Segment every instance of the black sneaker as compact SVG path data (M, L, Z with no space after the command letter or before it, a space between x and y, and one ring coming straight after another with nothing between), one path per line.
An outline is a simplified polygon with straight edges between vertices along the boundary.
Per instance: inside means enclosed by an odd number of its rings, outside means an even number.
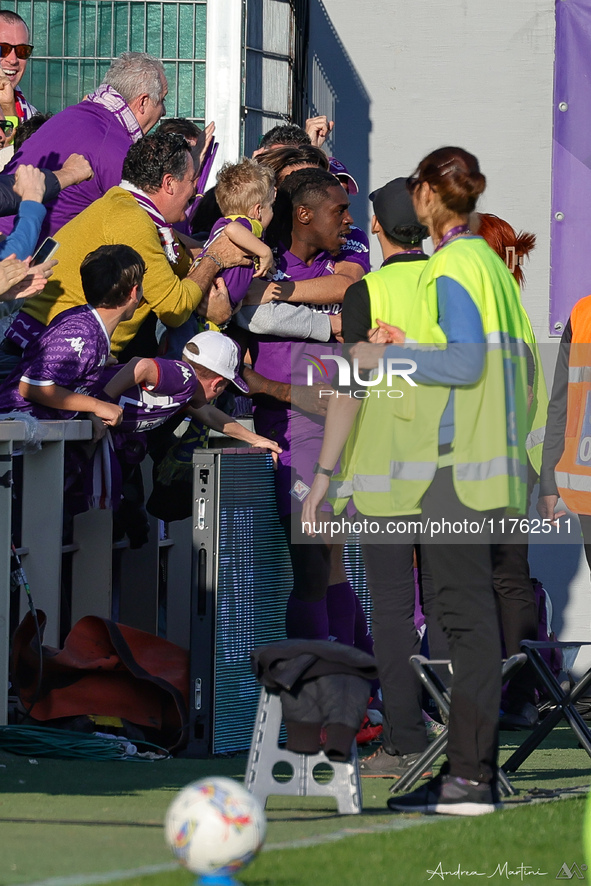
M512 712L510 711L504 712L500 719L499 725L501 729L532 729L538 725L539 719L538 709L533 703L525 702L519 710Z
M386 752L381 744L374 753L360 761L359 768L361 777L400 778L407 773L411 766L414 765L421 755L421 753L415 753L403 755L392 755ZM426 778L430 777L432 773L431 769L426 769L422 776Z
M390 810L404 812L439 813L443 814L473 816L494 812L499 804L495 804L493 794L493 785L470 781L462 778L440 774L416 790L399 798L394 797L388 800L387 804Z

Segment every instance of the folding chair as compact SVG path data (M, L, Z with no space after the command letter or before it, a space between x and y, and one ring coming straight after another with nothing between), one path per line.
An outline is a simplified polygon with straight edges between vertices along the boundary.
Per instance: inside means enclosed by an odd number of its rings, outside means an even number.
M586 689L591 686L591 667L574 686L567 690L563 689L541 654L543 649L577 649L577 655L580 647L591 645L589 642L530 641L523 640L521 647L553 702L551 710L520 746L504 764L504 770L511 772L515 772L560 721L563 717L571 727L583 748L591 757L591 730L575 706L578 699L583 696Z
M451 700L451 691L445 684L437 672L437 666L444 666L449 667L450 662L446 660L430 660L420 655L410 656L410 662L426 690L434 700L446 721L449 715ZM445 750L447 743L447 737L448 729L446 725L444 730L427 748L415 763L390 789L391 794L409 790L421 777L423 772L430 767ZM503 662L502 671L502 677L503 683L507 682L523 665L528 660L524 652L511 657ZM499 767L498 776L500 786L504 794L512 796L515 792L503 769Z
M244 783L246 788L257 797L264 807L270 795L311 796L332 797L336 799L339 814L359 814L362 809L362 796L356 742L352 745L350 760L346 762L331 761L322 751L314 755L298 754L278 746L282 719L281 698L262 687ZM287 762L294 772L288 782L280 782L274 777L273 768L277 762ZM325 764L333 770L333 776L328 783L319 783L314 776L314 769L319 764Z

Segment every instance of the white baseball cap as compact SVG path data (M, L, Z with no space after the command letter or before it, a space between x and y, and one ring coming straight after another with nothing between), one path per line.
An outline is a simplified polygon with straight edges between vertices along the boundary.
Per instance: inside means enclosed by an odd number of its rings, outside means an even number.
M189 340L183 350L183 359L205 367L231 381L243 392L249 394L249 388L237 372L240 361L240 350L236 343L227 336L215 331L206 331L196 335Z

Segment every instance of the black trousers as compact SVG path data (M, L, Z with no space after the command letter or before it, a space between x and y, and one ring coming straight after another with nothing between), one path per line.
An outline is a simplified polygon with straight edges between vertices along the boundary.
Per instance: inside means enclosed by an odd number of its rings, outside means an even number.
M481 782L492 782L496 776L498 749L498 724L501 689L501 647L493 585L492 544L473 542L479 535L456 535L434 544L428 538L424 540L422 551L433 578L436 593L435 614L448 640L453 671L452 690L447 752L450 774ZM502 512L480 512L468 508L459 501L454 488L451 467L438 470L422 501L423 518L475 522L500 516Z
M493 557L493 581L497 606L507 657L520 653L521 640L538 640L538 612L534 589L531 581L529 568L527 534L525 540L498 544L494 546ZM525 664L509 683L503 706L507 711L518 713L525 703L535 704L536 675L532 667Z
M383 700L384 716L382 742L386 751L391 754L404 754L420 752L427 747L427 738L421 710L422 688L409 662L409 658L420 651L421 642L414 623L415 605L415 589L413 567L413 551L417 536L413 531L405 538L398 534L396 543L381 543L363 539L361 544L368 586L372 597L372 633ZM367 517L380 525L380 532L390 518ZM399 526L408 520L415 521L417 517L396 517Z
M453 669L452 699L447 752L451 774L480 782L489 782L495 779L498 748L498 723L501 687L501 648L492 577L492 544L479 542L479 535L439 535L432 539L427 531L421 538L421 557L433 583L433 592L430 601L430 617L436 619L447 640ZM422 750L427 743L420 712L420 690L408 664L408 657L419 650L414 625L414 586L412 582L412 538L405 552L404 540L397 544L377 544L371 541L363 542L364 561L374 604L373 627L375 649L387 716L384 745L389 752L408 753ZM441 468L423 498L421 519L424 527L427 519L477 523L500 515L494 512L477 512L466 507L458 500L453 484L451 468Z
M535 593L531 580L528 558L528 532L508 532L505 540L501 540L495 547L493 554L493 581L500 624L507 657L520 653L521 640L538 640L538 611ZM536 675L534 670L527 662L510 681L502 706L509 712L518 713L525 703L535 704ZM528 509L532 492L538 477L530 464L528 470L528 484L527 505Z

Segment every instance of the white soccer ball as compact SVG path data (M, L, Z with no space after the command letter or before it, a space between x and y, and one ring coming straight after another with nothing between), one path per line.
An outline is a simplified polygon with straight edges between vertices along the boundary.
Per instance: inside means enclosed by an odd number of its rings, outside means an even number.
M221 777L211 777L192 782L180 791L168 808L165 819L165 838L176 860L193 873L230 875L249 863L262 847L266 832L266 818L260 802L242 786L232 779Z

